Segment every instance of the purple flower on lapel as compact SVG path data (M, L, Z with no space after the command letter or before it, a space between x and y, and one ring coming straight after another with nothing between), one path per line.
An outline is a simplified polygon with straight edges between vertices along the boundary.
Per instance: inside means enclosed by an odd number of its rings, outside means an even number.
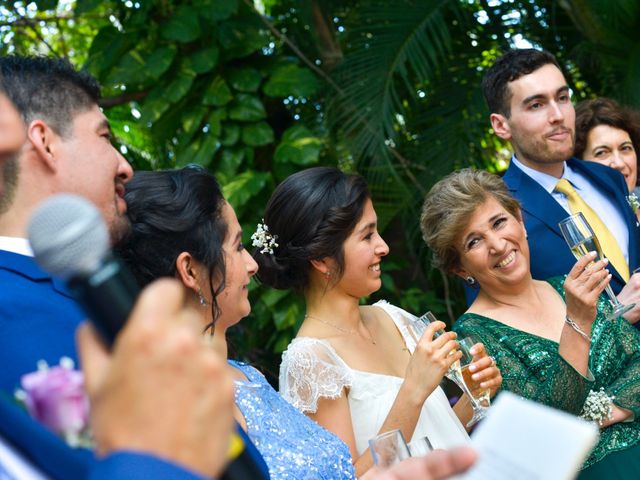
M62 437L72 446L86 445L89 438L89 402L83 388L84 383L82 371L74 370L73 360L67 358L62 358L59 366L49 367L45 361L38 362L38 371L21 376L21 388L16 392L16 396L25 406L31 416Z

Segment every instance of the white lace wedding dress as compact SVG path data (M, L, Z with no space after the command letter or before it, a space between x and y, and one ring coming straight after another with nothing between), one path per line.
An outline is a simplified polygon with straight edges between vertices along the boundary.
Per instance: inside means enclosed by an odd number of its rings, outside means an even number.
M338 355L328 341L307 337L299 337L294 339L283 354L279 380L280 392L286 400L303 412L316 412L319 397L336 398L346 389L358 454L362 454L368 447L368 440L377 435L397 395L403 378L351 369ZM425 401L412 438L428 437L434 448L448 448L469 443L469 436L449 405L447 398L441 388L437 388ZM414 351L416 344L409 332L408 325L415 317L407 312L384 301L380 301L373 305L384 310L394 322L410 352Z

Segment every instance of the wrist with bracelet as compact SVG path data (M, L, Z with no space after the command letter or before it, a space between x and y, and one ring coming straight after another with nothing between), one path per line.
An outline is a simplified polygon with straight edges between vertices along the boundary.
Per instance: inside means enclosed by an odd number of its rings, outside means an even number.
M567 315L566 317L565 315L565 323L567 324L575 331L590 342L591 340L591 336L586 333L578 324Z

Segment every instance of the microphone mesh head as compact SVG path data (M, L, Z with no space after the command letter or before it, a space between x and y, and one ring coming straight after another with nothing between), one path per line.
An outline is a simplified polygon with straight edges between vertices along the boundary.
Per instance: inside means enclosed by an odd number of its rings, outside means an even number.
M36 210L30 221L28 228L29 239L36 261L43 269L51 274L65 279L76 275L89 273L96 268L109 249L109 233L100 212L92 203L80 196L68 194L59 194L52 197L41 204Z

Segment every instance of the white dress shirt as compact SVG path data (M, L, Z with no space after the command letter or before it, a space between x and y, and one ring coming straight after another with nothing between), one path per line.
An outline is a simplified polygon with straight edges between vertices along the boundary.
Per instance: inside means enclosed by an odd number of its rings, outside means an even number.
M21 255L33 257L33 252L30 246L28 239L24 238L14 237L0 236L0 250L7 251Z

